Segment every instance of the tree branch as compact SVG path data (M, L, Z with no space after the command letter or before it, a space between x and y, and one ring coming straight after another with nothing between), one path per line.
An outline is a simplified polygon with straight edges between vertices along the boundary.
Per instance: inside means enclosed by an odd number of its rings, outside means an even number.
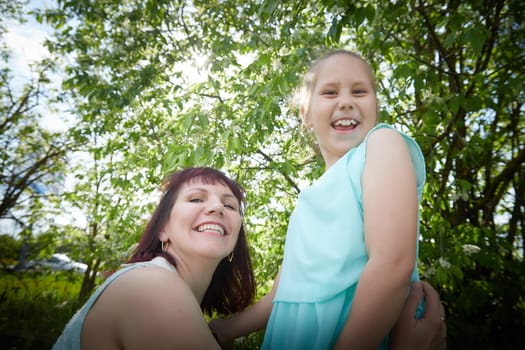
M277 169L286 180L290 186L292 186L296 191L298 194L300 191L300 190L298 186L289 176L289 175L277 168ZM271 157L264 153L261 149L257 149L256 153L257 153L263 156L263 158L267 160L270 163L276 164L275 163Z

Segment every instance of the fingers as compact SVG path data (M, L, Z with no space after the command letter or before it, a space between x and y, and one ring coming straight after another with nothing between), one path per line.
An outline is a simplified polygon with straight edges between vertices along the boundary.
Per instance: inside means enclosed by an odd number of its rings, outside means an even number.
M447 329L445 320L446 318L445 309L436 290L428 283L422 280L422 287L426 302L426 308L424 316L427 320L433 324L437 331L432 343L433 344L432 348L438 350L442 350L446 349L447 341Z
M443 307L440 302L439 294L437 292L428 282L421 281L424 297L425 295L426 308L425 312L424 317L428 318L429 317L441 317L441 315L444 315L444 308L442 313L440 309Z
M402 312L403 315L407 315L413 318L416 313L417 308L423 296L424 292L423 287L421 281L415 281L411 286L409 295L406 301L405 307Z
M442 327L440 333L440 340L438 343L438 349L442 350L446 349L447 345L447 330L446 323L444 322L442 322Z
M432 322L435 326L436 328L436 332L432 340L431 344L430 349L437 350L445 350L447 346L447 330L446 323L445 321L441 319L442 320Z

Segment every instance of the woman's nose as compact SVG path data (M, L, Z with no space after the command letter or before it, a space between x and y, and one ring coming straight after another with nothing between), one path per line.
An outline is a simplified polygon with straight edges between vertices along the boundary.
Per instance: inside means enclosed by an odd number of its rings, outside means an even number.
M214 213L218 213L221 215L223 215L224 205L221 203L214 202L209 204L208 213L210 214Z

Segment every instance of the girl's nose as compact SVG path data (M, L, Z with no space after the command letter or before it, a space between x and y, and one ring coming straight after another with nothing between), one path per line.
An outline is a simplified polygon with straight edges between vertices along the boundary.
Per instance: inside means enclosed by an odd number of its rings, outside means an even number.
M353 110L354 106L353 105L353 99L351 95L352 94L345 93L341 93L339 103L339 108L342 110Z
M350 104L341 104L340 107L341 110L347 110L345 109L352 110L353 110L353 105L349 103Z

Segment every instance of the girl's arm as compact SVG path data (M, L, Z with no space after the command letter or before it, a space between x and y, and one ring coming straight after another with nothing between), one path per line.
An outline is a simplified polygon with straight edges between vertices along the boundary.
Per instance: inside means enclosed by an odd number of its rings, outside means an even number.
M271 291L254 304L242 311L226 319L214 319L209 322L209 326L221 345L225 345L230 343L235 339L263 329L265 328L272 309L272 303L279 283L280 271L279 271L275 280Z
M350 314L336 345L336 349L376 349L394 325L400 314L409 290L410 278L415 264L418 214L418 204L416 179L408 148L405 141L398 132L388 129L380 129L370 134L367 145L365 165L362 178L365 240L369 259L360 277L353 300Z

